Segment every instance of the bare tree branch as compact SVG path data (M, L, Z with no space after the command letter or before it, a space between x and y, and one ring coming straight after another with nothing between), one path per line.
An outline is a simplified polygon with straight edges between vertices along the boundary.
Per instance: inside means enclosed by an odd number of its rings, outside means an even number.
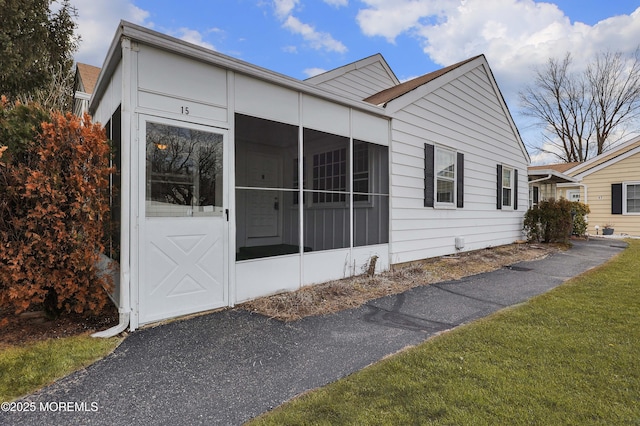
M568 52L562 60L550 58L544 68L536 70L533 82L525 87L519 94L523 114L534 119L543 131L543 138L548 148L541 147L539 151L553 154L562 162L584 161L607 150L614 141L610 140L627 126L635 123L640 117L640 50L636 50L631 58L627 58L620 52L615 53L607 52L598 54L583 73L573 73L569 71L573 60Z

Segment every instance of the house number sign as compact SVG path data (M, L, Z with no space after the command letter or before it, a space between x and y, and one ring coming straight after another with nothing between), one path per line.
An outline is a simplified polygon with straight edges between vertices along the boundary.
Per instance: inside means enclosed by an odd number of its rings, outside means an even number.
M181 109L181 114L185 115L189 115L189 107L187 106L182 106Z

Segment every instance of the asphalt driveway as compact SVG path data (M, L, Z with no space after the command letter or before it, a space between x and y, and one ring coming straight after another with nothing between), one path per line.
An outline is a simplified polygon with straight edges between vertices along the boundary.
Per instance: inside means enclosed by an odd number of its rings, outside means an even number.
M184 424L229 425L240 424L306 391L337 380L408 346L418 344L437 333L477 319L550 290L566 280L606 261L625 247L624 241L593 239L589 241L577 241L569 251L554 254L542 260L519 263L506 268L453 281L415 288L404 293L374 300L359 308L285 324L262 316L242 311L228 310L135 332L110 356L22 400L35 405L36 411L31 413L0 413L0 424L61 425L180 425Z

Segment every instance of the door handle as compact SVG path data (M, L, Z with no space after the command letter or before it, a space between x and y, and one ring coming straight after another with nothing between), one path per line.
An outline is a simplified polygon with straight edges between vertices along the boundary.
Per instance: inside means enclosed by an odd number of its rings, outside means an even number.
M225 209L226 219L228 223L229 220L229 209Z
M274 200L274 210L279 210L279 204L278 197L275 197Z

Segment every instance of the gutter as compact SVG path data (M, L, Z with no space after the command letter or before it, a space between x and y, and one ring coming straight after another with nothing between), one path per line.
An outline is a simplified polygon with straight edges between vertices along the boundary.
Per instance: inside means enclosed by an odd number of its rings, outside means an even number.
M549 174L545 177L534 180L528 182L528 184L535 183L536 183L550 179L552 176L553 175Z

